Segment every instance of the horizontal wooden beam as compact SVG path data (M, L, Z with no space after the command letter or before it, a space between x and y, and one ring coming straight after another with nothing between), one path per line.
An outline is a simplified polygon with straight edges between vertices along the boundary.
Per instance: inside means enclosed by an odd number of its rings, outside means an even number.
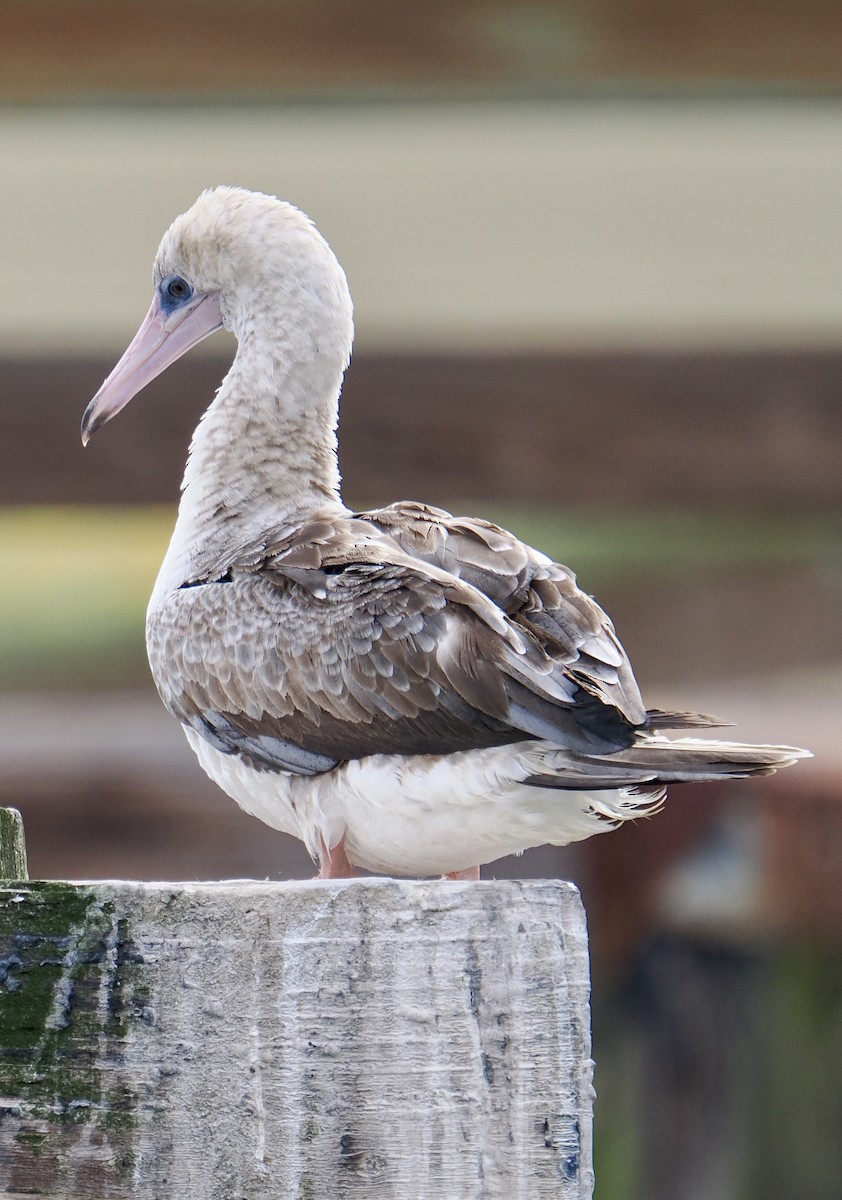
M346 378L342 407L340 460L350 504L375 504L406 497L442 504L503 498L550 505L671 504L833 506L842 502L842 480L835 451L842 437L842 408L838 401L842 351L690 353L644 352L511 355L357 354ZM114 362L108 359L0 360L0 504L176 502L190 435L226 370L229 360L199 356L178 364L149 387L83 451L79 438L80 415Z

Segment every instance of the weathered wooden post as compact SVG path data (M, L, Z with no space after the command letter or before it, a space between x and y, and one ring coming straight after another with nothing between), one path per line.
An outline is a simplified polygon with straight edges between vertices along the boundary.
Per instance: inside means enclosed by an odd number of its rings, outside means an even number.
M591 1121L592 1106L587 945L583 910L576 889L564 882L425 882L365 879L330 882L182 884L15 882L0 891L0 1196L100 1200L276 1200L381 1200L583 1200L592 1196Z
M9 808L0 808L0 880L28 879L28 870L25 847L25 842L22 818L17 810Z

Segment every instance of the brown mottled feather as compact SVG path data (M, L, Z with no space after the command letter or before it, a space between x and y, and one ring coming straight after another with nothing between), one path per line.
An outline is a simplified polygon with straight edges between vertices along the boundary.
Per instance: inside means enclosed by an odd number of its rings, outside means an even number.
M563 667L576 669L578 682L602 703L618 711L630 725L644 725L647 716L628 658L617 638L612 622L596 602L577 587L575 575L562 565L552 562L501 527L478 518L453 517L443 510L417 503L404 502L359 514L400 543L408 551L424 561L436 564L482 591L539 644L549 659Z
M206 570L205 580L191 580L169 600L150 631L150 656L164 701L175 714L226 749L269 767L288 766L291 746L320 759L314 769L375 753L444 753L541 737L582 750L613 751L630 744L646 717L631 671L608 618L576 586L574 577L498 527L415 505L396 505L375 513L312 519L293 532L286 529Z

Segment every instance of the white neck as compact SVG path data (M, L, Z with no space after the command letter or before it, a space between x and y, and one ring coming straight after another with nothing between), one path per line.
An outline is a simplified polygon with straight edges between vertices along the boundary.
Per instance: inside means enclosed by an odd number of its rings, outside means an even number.
M236 357L216 396L195 430L184 478L177 522L153 595L153 599L203 575L229 558L244 544L259 542L263 533L296 524L315 512L346 511L341 501L336 432L339 393L350 347L350 314L346 328L320 329L317 337L299 326L281 332L252 326L241 333Z

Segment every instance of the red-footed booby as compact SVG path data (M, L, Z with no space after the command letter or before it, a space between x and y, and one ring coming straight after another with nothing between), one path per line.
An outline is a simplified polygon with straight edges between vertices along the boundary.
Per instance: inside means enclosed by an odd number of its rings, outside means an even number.
M352 874L355 866L387 874L478 877L479 865L542 843L565 845L659 808L669 783L767 774L808 754L797 748L664 736L662 729L712 725L710 718L646 709L611 621L564 567L489 522L406 501L368 512L351 512L341 500L336 437L339 395L352 344L352 302L343 269L311 221L293 206L267 195L223 186L206 192L165 233L154 264L154 301L133 342L89 406L82 422L84 442L169 364L222 325L234 332L239 344L231 369L194 432L176 526L147 610L147 644L152 673L165 706L180 720L204 770L248 812L303 840L324 877Z

